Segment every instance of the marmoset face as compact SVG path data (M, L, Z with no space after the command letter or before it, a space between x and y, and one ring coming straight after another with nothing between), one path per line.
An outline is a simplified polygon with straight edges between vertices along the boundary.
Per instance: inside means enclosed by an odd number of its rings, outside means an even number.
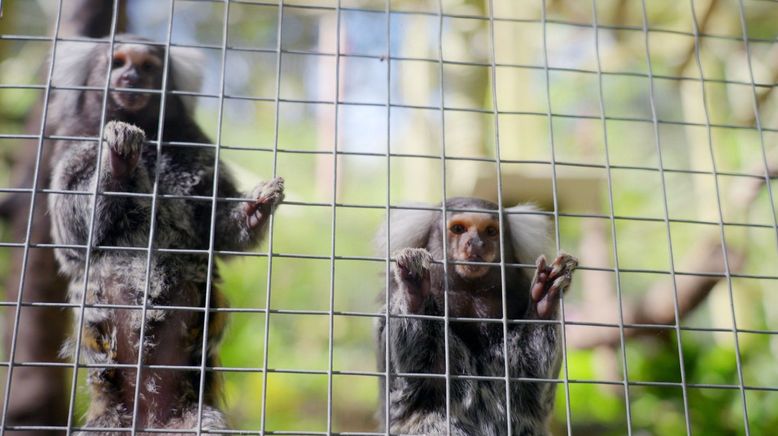
M499 262L500 242L499 222L497 217L487 213L459 213L451 216L447 222L447 232L448 256L450 260L473 262ZM468 265L456 265L455 270L460 276L466 279L474 279L484 276L489 270L490 266Z
M117 47L112 58L110 87L117 88L160 89L162 81L163 60L158 50L150 46L139 44L122 44ZM126 91L112 91L111 96L114 103L127 112L138 112L148 107L150 102L159 99L158 94Z

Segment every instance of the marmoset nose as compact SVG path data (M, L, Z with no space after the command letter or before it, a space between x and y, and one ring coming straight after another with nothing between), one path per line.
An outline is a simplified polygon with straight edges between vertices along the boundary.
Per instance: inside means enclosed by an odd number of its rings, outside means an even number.
M466 240L466 246L468 249L475 250L480 250L484 247L484 242L477 236L472 236Z
M134 68L130 68L120 75L120 84L125 87L136 87L140 81L140 76L137 70L133 67Z

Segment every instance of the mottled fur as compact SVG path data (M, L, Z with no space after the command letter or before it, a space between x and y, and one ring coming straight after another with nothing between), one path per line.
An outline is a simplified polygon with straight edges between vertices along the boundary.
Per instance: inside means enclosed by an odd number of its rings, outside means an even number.
M444 316L444 271L441 263L431 263L444 259L443 238L447 231L446 221L458 212L449 212L445 221L438 211L398 210L391 213L389 246L397 261L392 267L394 279L390 280L388 312L395 315L417 314ZM562 254L550 268L541 255L547 239L548 224L533 206L523 205L507 210L522 213L504 215L503 249L506 263L531 263L538 259L535 275L517 268L505 268L507 319L556 318L556 305L542 316L538 316L538 303L546 296L555 298L569 285L570 275L576 264L575 258ZM389 329L382 317L377 326L379 371L385 371L387 339L389 343L389 373L445 374L445 342L443 321L391 317ZM391 432L402 434L447 434L449 430L446 415L446 382L444 378L391 376L389 386L389 415ZM507 435L505 386L503 381L450 379L450 430L452 435ZM451 321L447 347L451 375L504 376L503 324ZM556 378L560 366L559 326L555 324L529 324L515 323L507 326L508 362L511 377L538 378ZM448 265L448 314L453 317L476 318L503 318L502 293L500 266L491 267L481 278L467 279L459 276L453 265ZM511 428L514 435L546 435L554 400L555 384L546 382L515 382L510 383L511 401ZM491 202L470 198L452 198L445 203L448 209L484 209L496 211L485 216L497 220L497 206ZM384 385L382 381L380 420L385 418ZM378 234L379 246L386 247L386 230Z
M152 198L101 194L107 191L151 194L158 168L157 194L177 196L212 196L216 172L215 150L211 147L163 146L159 154L156 145L143 142L156 139L159 128L160 95L153 95L142 111L127 110L112 93L107 104L103 141L58 140L54 146L52 189L93 192L97 183L98 196L54 193L48 200L55 244L86 245L92 228L92 247L87 279L86 250L82 248L60 248L55 251L62 272L70 278L69 297L72 303L134 305L139 309L86 308L81 321L76 308L76 325L81 327L80 364L137 364L139 351L144 364L200 366L203 352L204 311L147 309L142 351L139 347L144 293L149 304L204 307L209 263L206 254L153 252L147 272L147 251L94 248L100 246L147 248L149 244ZM189 429L197 426L200 383L200 371L143 369L138 404L133 403L137 374L134 369L90 368L88 372L91 400L85 425L89 427L118 428L131 426L133 409L138 411L137 424L142 427ZM283 197L283 179L275 179L258 186L251 194L241 194L236 188L227 169L219 168L217 196L257 199L250 203L219 201L216 208L214 239L215 250L245 250L260 241L269 216ZM154 248L205 250L209 248L213 201L181 198L157 198L154 237ZM49 135L96 137L99 133L103 98L102 91L63 91L53 93L47 125ZM110 62L106 44L94 44L71 51L59 49L55 69L58 81L80 86L104 86ZM166 95L163 141L211 143L193 120L187 106L176 95ZM201 427L212 430L225 428L225 418L218 409L218 384L214 372L206 372ZM225 325L224 312L209 313L206 366L217 365L216 348ZM181 63L173 60L168 89L178 89ZM207 305L213 308L227 304L216 286ZM163 47L133 47L164 60ZM65 348L67 354L74 355L75 338ZM105 431L87 433L108 435L125 433ZM211 272L213 282L219 280L215 270ZM162 77L153 77L158 86ZM100 174L95 173L100 159Z

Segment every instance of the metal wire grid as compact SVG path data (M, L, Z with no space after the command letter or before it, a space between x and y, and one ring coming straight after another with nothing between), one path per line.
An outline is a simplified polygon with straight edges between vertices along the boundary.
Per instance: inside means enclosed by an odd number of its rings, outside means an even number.
M31 221L34 213L34 198L36 194L64 193L38 186L48 98L52 89L98 90L103 92L104 106L108 95L108 79L104 87L60 87L51 85L52 64L50 65L46 85L0 84L0 89L39 89L44 91L44 112L39 135L0 134L0 139L34 139L38 141L34 183L30 188L0 188L0 193L29 193L31 196L29 219L24 243L0 242L0 247L24 249L23 273L30 248L77 248L86 250L88 275L89 258L93 249L147 252L147 286L149 276L148 266L154 252L207 254L212 267L214 255L268 257L267 294L264 308L210 308L210 307L156 306L145 303L142 306L86 304L84 299L79 305L70 303L23 302L24 275L21 278L17 302L0 301L0 307L14 307L14 332L18 332L21 307L60 307L77 309L82 313L87 308L117 308L143 311L143 320L148 309L203 311L205 316L203 348L207 337L208 316L212 312L265 313L263 366L251 367L207 367L204 356L199 366L118 364L111 367L136 369L136 375L140 381L140 368L198 370L201 378L201 399L206 371L254 372L263 374L261 428L256 431L237 430L220 431L220 433L240 433L240 434L389 434L388 428L384 433L352 432L338 433L332 431L333 375L365 376L390 379L391 377L440 377L446 380L446 413L450 424L450 379L505 381L507 395L510 383L536 381L536 379L506 377L451 375L446 354L445 374L382 373L373 371L337 371L333 365L334 316L385 317L389 329L389 316L442 320L447 329L450 321L473 322L473 320L448 316L384 314L335 310L335 260L383 262L386 267L386 285L389 281L390 253L386 251L383 256L336 256L336 213L338 208L376 209L385 211L400 208L393 204L389 189L391 157L413 157L440 160L443 174L442 193L446 199L446 161L475 161L495 164L497 174L497 196L502 211L503 186L502 187L501 165L513 163L550 165L554 210L545 214L555 221L555 247L560 250L559 217L608 219L612 237L614 268L587 266L585 258L580 269L615 273L620 323L565 321L563 301L561 306L561 321L545 321L561 323L564 341L565 326L614 327L619 329L623 381L570 379L566 358L560 380L544 380L564 387L567 434L572 434L569 384L622 385L625 394L627 433L633 434L629 392L631 386L668 386L682 389L686 432L691 434L687 388L729 389L740 391L745 433L750 434L746 392L750 390L778 392L778 387L749 386L744 381L737 333L778 334L778 330L738 328L734 307L732 278L778 279L778 276L730 272L726 248L722 250L725 261L723 273L678 271L673 258L671 223L703 224L719 228L722 247L726 247L725 226L773 229L778 242L778 231L766 153L764 132L778 132L778 128L762 127L756 88L772 88L776 84L756 82L751 62L750 42L774 42L770 40L749 37L743 0L737 0L742 38L738 39L730 36L699 33L694 1L689 2L693 22L693 33L649 27L645 0L641 0L642 26L600 25L597 14L597 0L592 0L593 23L578 23L546 18L546 2L543 0L541 20L495 17L493 3L488 1L488 16L444 13L442 0L438 0L438 12L392 10L389 0L385 2L387 54L391 48L391 16L395 14L425 15L438 18L438 58L390 56L390 60L403 60L437 63L440 72L440 106L410 105L391 102L392 62L387 62L387 100L383 104L341 101L340 78L340 58L378 58L378 56L340 53L341 12L378 12L372 9L341 7L339 0L336 7L241 0L200 0L205 2L224 3L222 45L188 45L171 43L175 0L170 1L166 41L157 44L169 50L170 46L209 48L221 50L220 87L218 94L175 91L169 93L182 96L212 97L219 100L217 131L214 144L154 141L159 151L163 145L215 148L218 161L220 149L272 152L274 176L278 166L278 155L283 153L328 154L333 156L333 174L337 174L339 155L386 157L387 189L384 206L337 202L337 177L332 177L332 202L289 201L287 204L331 208L330 256L306 255L273 251L273 220L270 223L268 253L246 253L214 250L214 221L212 219L210 244L207 250L164 249L153 247L154 223L152 222L148 247L91 246L91 230L87 245L34 244L30 239ZM14 333L8 361L0 362L0 366L7 367L0 435L13 430L63 430L69 434L74 430L96 430L73 425L78 369L107 366L78 364L78 354L73 363L15 361L16 336ZM333 151L299 150L279 148L279 117L275 117L273 148L221 145L224 100L264 101L274 103L276 116L279 112L280 103L335 105L334 144ZM762 155L764 174L718 171L713 150L712 128L753 129L749 126L710 122L705 83L750 85L753 94L753 109ZM67 367L74 368L67 426L12 426L5 423L14 367ZM323 432L275 431L266 429L267 376L270 373L327 375L327 430ZM270 314L319 315L328 317L328 370L268 368ZM270 308L273 257L330 260L329 310L287 310ZM675 330L679 355L681 383L629 380L624 334L626 327ZM732 332L737 360L738 384L687 383L680 331ZM732 323L732 329L680 326L675 275L724 277L728 285ZM652 273L670 276L673 279L675 322L673 325L624 323L620 273ZM335 100L281 99L281 67L284 53L335 57ZM618 221L664 222L669 247L670 269L623 268L619 265L616 231ZM608 181L609 214L559 212L556 168L559 166L605 169ZM611 169L639 170L659 173L662 185L664 217L620 216L615 213ZM398 153L390 150L390 127L391 108L438 110L441 122L441 155ZM714 175L719 219L715 221L670 218L667 198L666 173ZM228 50L276 54L276 90L273 99L225 93L224 76ZM384 106L387 115L387 148L385 153L338 150L338 106ZM337 52L289 50L282 47L282 29L285 9L334 11L337 17ZM534 115L547 117L551 160L511 160L501 158L498 115ZM445 113L448 111L493 114L496 152L494 158L448 156L445 151ZM769 194L773 224L730 222L724 220L718 176L738 176L765 180ZM601 121L604 134L605 164L558 161L555 155L554 118L586 118ZM663 124L704 127L707 131L712 171L664 168L658 127ZM230 4L278 6L277 47L274 50L228 45ZM659 159L658 167L611 164L608 151L607 121L631 121L651 124ZM547 112L500 110L496 84L498 67L538 70L545 73ZM595 36L596 70L548 66L547 23L593 28ZM544 65L498 63L495 54L494 22L538 23L542 25ZM598 80L600 116L568 114L553 111L549 74L555 71L595 74ZM443 65L481 66L490 68L492 109L450 107L444 101ZM445 60L443 55L443 20L457 17L488 21L490 63ZM601 69L599 33L601 29L643 31L648 73L608 72ZM657 115L654 80L699 81L702 90L705 123L659 119ZM651 63L649 33L668 33L693 37L698 78L654 74ZM642 77L648 79L651 119L606 115L603 91L603 75ZM743 42L748 60L749 81L706 78L700 56L700 38L715 38ZM63 41L84 41L84 38L50 38L29 35L0 35L0 41L52 41L52 59L55 59L56 44ZM155 182L153 194L128 194L118 192L100 192L99 195L150 197L153 211L159 198L183 198L159 193ZM213 197L185 197L191 199L210 201L215 212L217 201L233 202L246 200L240 198L216 198L216 185ZM112 49L116 41L117 0L115 0L110 37L106 42ZM54 36L60 32L62 0L58 2ZM505 332L509 323L529 322L490 318L486 322L502 323ZM506 267L533 267L500 262L504 285ZM67 194L97 196L97 188L93 192L67 191ZM210 267L205 302L210 301L211 282ZM149 432L187 432L186 430L142 429ZM110 429L135 434L138 430L134 424L132 428ZM96 141L97 138L46 137L46 139L79 139ZM405 209L447 210L445 204L441 208L401 207ZM169 56L166 56L163 69L168 72ZM160 95L164 114L166 93ZM77 343L81 341L81 329L78 329ZM388 369L389 348L387 343L386 357ZM135 399L137 400L139 383L136 383ZM443 262L446 269L449 264L466 262ZM197 433L209 433L198 427ZM386 422L389 422L389 413L386 411ZM507 430L510 433L510 415Z

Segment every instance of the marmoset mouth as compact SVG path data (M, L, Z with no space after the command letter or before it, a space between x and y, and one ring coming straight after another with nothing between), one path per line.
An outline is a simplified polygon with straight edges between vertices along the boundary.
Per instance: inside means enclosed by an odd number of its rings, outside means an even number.
M495 262L497 256L486 254L470 254L456 260L467 262L483 262L488 263ZM479 265L475 267L480 267Z
M150 95L141 93L120 92L116 92L112 94L114 101L124 109L131 111L137 111L146 107L150 99Z
M489 266L485 265L484 266L476 265L460 265L455 266L456 271L461 277L466 278L477 278L482 276L486 274L489 270ZM473 260L468 259L469 262Z

